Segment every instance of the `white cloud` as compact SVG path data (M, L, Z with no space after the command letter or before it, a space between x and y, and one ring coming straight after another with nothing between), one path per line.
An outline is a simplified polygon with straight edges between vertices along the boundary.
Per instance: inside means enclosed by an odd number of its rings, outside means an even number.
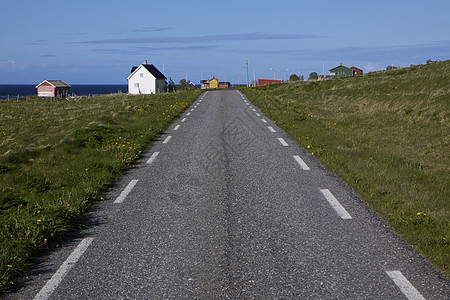
M7 60L5 61L0 61L0 68L1 70L10 71L24 70L27 66L27 64L23 62L18 62L14 60Z

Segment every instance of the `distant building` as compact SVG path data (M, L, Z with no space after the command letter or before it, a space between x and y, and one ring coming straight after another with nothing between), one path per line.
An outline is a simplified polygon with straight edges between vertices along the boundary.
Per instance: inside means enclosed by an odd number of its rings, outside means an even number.
M274 79L258 79L258 86L263 86L273 84L279 84L283 82L282 80Z
M345 66L342 65L342 62L340 65L334 68L329 70L331 78L332 77L341 77L350 76L359 75L363 74L363 70L353 66L349 68Z
M212 78L209 82L209 88L217 88L219 87L218 82L219 84L218 78L217 80L214 76L213 79Z
M201 89L205 89L209 88L209 80L201 80Z
M219 82L219 88L221 89L225 88L229 88L231 84L229 83L231 82Z
M338 77L351 76L353 75L353 70L341 64L338 66L329 70L330 74L330 76Z
M37 92L37 96L40 97L68 97L70 93L70 88L71 86L64 82L60 80L45 80L36 86Z
M208 80L201 80L201 87L202 89L215 88L219 88L219 82L217 78L213 77L212 79Z
M131 74L127 77L128 83L128 94L153 94L164 93L167 88L166 78L155 66L151 64L147 64L146 60L142 65L132 67Z
M351 66L350 69L353 70L353 75L361 75L363 74L363 70L353 66Z
M196 87L194 83L193 82L189 82L188 88L189 87L191 89L196 89Z

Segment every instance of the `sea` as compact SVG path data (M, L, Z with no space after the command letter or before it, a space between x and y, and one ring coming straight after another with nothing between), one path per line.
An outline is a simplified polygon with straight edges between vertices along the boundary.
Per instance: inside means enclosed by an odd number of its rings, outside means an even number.
M128 85L71 85L70 91L71 95L82 96L117 93L128 93ZM9 99L14 99L21 98L33 95L37 95L36 85L22 85L16 84L10 85L0 84L0 100Z

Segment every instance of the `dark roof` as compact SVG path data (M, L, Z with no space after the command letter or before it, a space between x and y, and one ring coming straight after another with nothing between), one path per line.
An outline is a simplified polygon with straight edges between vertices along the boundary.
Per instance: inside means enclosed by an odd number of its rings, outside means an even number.
M142 66L148 70L155 78L160 79L167 79L154 65L142 64ZM131 70L131 74L132 73L140 66L133 66Z
M44 80L44 81L37 85L36 88L43 84L43 83L47 82L53 86L56 87L71 87L70 85L66 83L61 80Z
M48 82L57 87L69 87L71 86L61 80L48 80Z
M347 67L342 65L342 64L338 66L329 70L330 71L332 71L338 68L342 67L350 70L351 69Z

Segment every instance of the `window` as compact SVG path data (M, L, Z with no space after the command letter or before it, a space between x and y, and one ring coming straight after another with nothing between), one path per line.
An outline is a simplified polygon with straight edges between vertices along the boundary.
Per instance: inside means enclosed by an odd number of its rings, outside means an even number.
M144 74L142 73L140 73L140 77L142 78Z
M139 88L139 83L135 83L134 86L135 88Z

